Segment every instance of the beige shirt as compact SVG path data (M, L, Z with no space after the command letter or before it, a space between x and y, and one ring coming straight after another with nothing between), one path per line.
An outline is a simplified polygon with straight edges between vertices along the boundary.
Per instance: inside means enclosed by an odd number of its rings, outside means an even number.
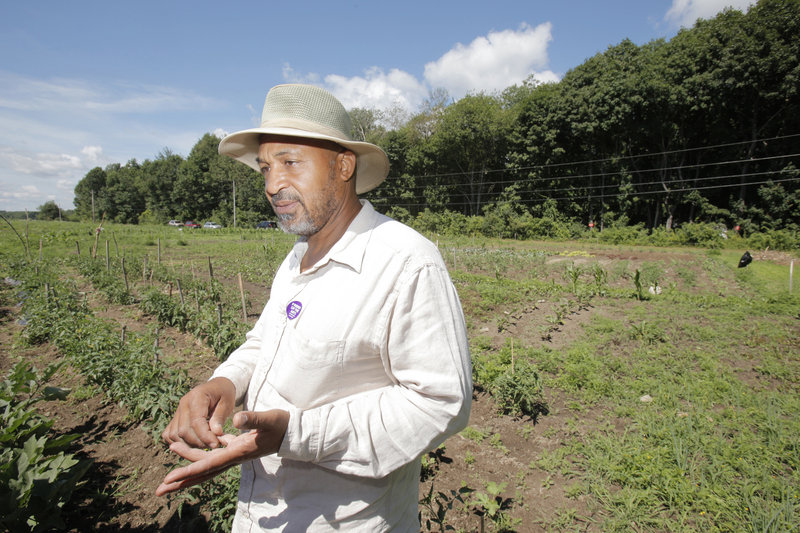
M247 410L287 409L290 414L289 426L279 453L243 465L238 507L232 531L419 531L418 514L419 457L468 424L472 387L469 353L461 304L436 246L411 229L376 212L368 202L362 201L363 207L346 232L325 257L304 273L299 270L306 243L298 240L275 276L269 302L246 340L213 374L231 379Z

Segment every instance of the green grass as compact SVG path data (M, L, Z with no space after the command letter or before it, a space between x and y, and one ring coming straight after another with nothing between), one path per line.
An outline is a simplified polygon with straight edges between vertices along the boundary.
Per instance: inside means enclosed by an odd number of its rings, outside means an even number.
M545 401L557 392L563 399L566 431L547 435L562 440L554 451L540 454L529 466L570 478L563 490L567 498L581 498L591 511L594 528L603 531L629 531L634 521L640 531L738 531L771 532L800 530L800 280L788 294L788 265L757 259L745 269L736 268L743 250L663 249L570 243L506 241L468 238L440 239L439 244L461 298L468 323L498 325L491 333L473 332L470 337L476 382L487 389L511 367L511 330L502 318L544 300L554 321L560 304L589 315L580 332L561 345L539 342L529 345L514 337L513 358L536 365ZM278 231L184 231L158 226L137 227L107 224L98 241L98 258L104 258L107 239L111 257L143 257L155 264L159 241L163 263L183 276L206 275L210 256L216 276L230 279L238 273L252 283L268 284L294 239ZM76 240L84 256L95 243L91 224L31 222L26 229L32 258L38 257L41 238L43 258L60 260L76 254ZM8 276L7 265L25 249L7 226L0 233L0 265ZM543 524L555 530L580 530L585 520L566 505ZM506 444L484 429L469 427L460 434L476 445L502 451ZM633 281L638 269L645 298L638 299ZM618 258L600 263L594 257L610 251ZM657 282L664 293L651 296L647 288ZM660 258L630 259L657 250ZM26 235L24 222L14 221L19 232ZM567 264L580 268L569 274Z

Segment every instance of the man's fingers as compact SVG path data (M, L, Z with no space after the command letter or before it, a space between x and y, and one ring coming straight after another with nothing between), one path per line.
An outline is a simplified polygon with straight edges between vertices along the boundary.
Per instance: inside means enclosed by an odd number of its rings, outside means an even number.
M196 485L213 478L223 471L224 469L200 475L184 478L177 478L169 482L166 478L155 491L156 496L162 496L168 493L177 491L190 486Z
M223 435L223 426L225 421L233 410L234 405L230 405L226 397L223 397L216 406L210 418L209 423L210 430L217 436Z
M232 411L235 401L235 388L232 382L225 378L216 378L196 387L181 398L175 416L162 434L162 438L168 443L182 441L191 446L202 448L215 448L221 445L217 437L223 433L223 424Z
M182 441L176 441L170 444L170 450L180 456L193 462L200 461L211 457L211 452L205 449L193 447ZM225 446L235 438L235 435L226 434L219 437L221 445Z
M170 450L183 458L193 462L199 461L205 458L206 454L208 453L205 449L192 447L181 441L177 441L170 444Z
M187 440L187 438L183 438L184 441L197 447L209 447L214 448L219 445L216 433L210 426L209 419L204 416L195 416L190 422L190 426L191 432L187 431L187 437L194 440L194 442Z

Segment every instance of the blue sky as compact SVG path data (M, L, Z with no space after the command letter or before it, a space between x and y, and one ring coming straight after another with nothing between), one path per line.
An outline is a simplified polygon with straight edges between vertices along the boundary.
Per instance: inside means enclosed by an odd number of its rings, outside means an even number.
M468 92L501 90L532 75L542 81L555 81L588 58L627 38L638 44L674 36L681 26L690 27L698 17L711 17L728 5L744 10L752 0L598 0L562 1L519 0L366 2L362 0L286 2L129 1L22 2L18 0L0 5L0 210L34 210L49 199L66 209L72 208L73 188L91 167L155 158L164 147L184 156L205 132L222 134L257 125L265 93L273 85L288 82L310 82L330 89L347 107L402 108L412 114L434 88L444 88L456 100Z

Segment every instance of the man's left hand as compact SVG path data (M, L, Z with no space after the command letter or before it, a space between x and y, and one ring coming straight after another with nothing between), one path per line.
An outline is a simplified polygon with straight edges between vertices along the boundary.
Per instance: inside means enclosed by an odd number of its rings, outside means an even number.
M192 462L192 464L171 471L156 490L156 495L159 496L201 483L216 476L229 468L254 459L277 452L281 445L288 425L289 415L288 411L276 410L259 412L241 412L234 415L233 424L238 429L248 431L237 436L227 434L220 436L219 440L224 446L219 448L207 449L194 448L181 441L173 442L170 446L171 451Z

